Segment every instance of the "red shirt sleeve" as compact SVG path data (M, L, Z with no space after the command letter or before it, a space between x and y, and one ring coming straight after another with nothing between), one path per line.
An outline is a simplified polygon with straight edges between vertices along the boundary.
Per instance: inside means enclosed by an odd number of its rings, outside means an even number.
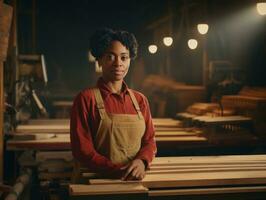
M109 159L102 155L101 155L95 150L92 137L91 130L89 126L90 107L92 95L89 97L86 96L86 98L80 93L75 99L72 108L71 112L70 133L72 152L75 159L84 164L90 169L95 172L102 173L107 173L105 172L114 173L119 172L121 166L113 163Z
M136 159L141 159L145 161L149 165L146 167L149 167L151 163L157 152L157 149L155 139L155 132L150 111L149 104L147 98L143 95L139 93L141 97L141 100L138 100L140 107L142 113L145 121L146 127L145 133L144 134L142 138L141 148L136 157Z

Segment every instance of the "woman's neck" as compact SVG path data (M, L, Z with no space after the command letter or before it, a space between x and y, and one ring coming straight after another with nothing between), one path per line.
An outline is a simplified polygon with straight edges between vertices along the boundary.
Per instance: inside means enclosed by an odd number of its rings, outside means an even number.
M109 88L112 92L113 93L115 93L120 94L122 89L122 82L124 81L120 80L122 81L107 81L105 80L106 83Z

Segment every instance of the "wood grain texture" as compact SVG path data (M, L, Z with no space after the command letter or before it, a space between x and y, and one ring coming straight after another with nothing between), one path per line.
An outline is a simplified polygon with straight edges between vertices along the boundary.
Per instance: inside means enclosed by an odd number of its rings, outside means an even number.
M16 128L15 133L56 133L54 134L61 133L69 133L70 128L69 125L69 124L49 124L44 125L38 124L31 124L27 125L18 125Z
M36 140L26 140L28 141L12 140L12 139L7 141L6 145L8 150L28 150L26 149L35 150L61 150L66 149L64 150L69 150L71 149L70 140L70 135L68 134L57 134L56 137L48 139Z
M246 155L244 156L209 156L187 157L165 157L155 158L154 162L152 163L150 171L148 171L145 178L141 181L131 181L134 182L141 182L145 187L150 188L184 187L196 187L215 186L238 185L243 185L266 184L266 155ZM91 179L90 184L114 184L129 183L119 180L97 179Z
M228 187L208 188L198 188L190 189L192 188L186 189L176 189L168 190L170 189L162 190L153 190L149 191L149 196L167 196L186 195L191 195L200 194L198 195L207 194L215 194L234 193L249 193L262 192L266 192L266 186L255 186L251 187Z
M142 184L136 183L132 183L130 184L125 184L111 185L113 184L108 185L104 185L100 187L97 185L76 185L74 184L69 186L70 195L72 196L81 195L91 195L102 194L100 195L107 194L122 194L127 193L125 194L136 193L148 193L148 189L143 186Z
M1 0L0 3L0 182L2 182L3 178L3 156L4 158L3 151L3 147L4 149L3 142L4 144L3 137L3 126L4 100L4 67L3 63L6 59L7 55L9 36L9 34L12 18L12 7L9 6L3 3L3 1Z
M8 45L9 39L10 30L12 19L12 11L13 11L11 6L4 4L1 0L0 7L0 62L5 61L7 56Z

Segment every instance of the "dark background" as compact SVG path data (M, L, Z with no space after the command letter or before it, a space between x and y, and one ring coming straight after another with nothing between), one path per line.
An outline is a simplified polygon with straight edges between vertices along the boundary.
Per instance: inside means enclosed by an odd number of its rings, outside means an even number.
M95 83L96 77L93 64L88 62L88 41L90 36L97 28L106 27L127 30L135 34L139 42L139 58L133 62L131 67L135 68L141 62L143 66L142 77L151 74L158 74L165 75L179 82L184 82L190 84L202 84L202 38L196 31L196 24L202 21L209 23L209 31L206 37L207 49L210 60L229 60L235 67L243 69L244 73L243 84L253 86L265 86L266 81L265 62L266 48L265 34L266 30L266 17L258 15L256 11L256 1L248 0L221 1L217 0L178 0L174 1L164 0L143 1L137 0L127 1L117 0L111 1L77 0L58 1L50 0L35 0L36 6L36 46L33 48L32 35L32 0L20 0L18 4L18 45L20 54L37 53L44 54L46 58L49 82L48 87L53 88L64 89L74 93ZM191 51L187 46L187 39L192 37L197 38L199 42L197 50ZM172 36L174 40L173 45L167 49L162 43L163 34ZM147 48L150 43L158 44L158 53L153 55L149 54ZM136 74L130 73L127 78L129 84L133 87ZM170 73L164 74L167 57L170 61Z

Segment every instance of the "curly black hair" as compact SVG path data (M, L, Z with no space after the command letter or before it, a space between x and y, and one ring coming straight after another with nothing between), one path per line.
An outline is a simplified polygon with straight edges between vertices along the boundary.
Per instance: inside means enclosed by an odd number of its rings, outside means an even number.
M90 38L90 49L91 53L96 59L97 60L104 54L106 50L110 45L112 41L118 41L122 43L129 51L130 55L129 55L131 59L135 59L137 55L138 44L136 39L134 35L133 34L126 31L122 31L120 30L116 31L108 28L104 28L96 31Z

